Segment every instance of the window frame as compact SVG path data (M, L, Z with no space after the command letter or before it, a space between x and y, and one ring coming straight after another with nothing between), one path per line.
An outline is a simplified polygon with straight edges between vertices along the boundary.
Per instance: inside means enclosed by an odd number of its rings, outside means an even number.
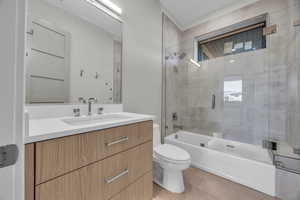
M199 44L202 43L216 40L231 36L232 35L240 33L251 30L263 25L263 27L267 27L267 18L268 14L266 13L261 15L245 20L228 26L208 33L198 36L194 38L194 59L198 62L207 61L205 60L199 60ZM265 48L267 48L267 37L266 39L266 43Z

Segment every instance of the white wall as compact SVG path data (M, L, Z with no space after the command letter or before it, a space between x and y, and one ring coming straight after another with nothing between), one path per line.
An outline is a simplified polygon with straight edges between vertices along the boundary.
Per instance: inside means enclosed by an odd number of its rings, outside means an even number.
M0 108L0 146L10 144L17 144L19 148L19 156L16 165L4 168L0 168L0 200L22 200L24 196L24 173L23 128L24 83L24 52L25 30L24 26L25 22L25 1L11 0L0 0L0 26L5 28L1 28L0 47L0 89L1 93Z
M70 51L70 98L71 102L76 102L79 96L87 98L91 97L95 97L100 100L101 103L111 103L112 91L108 90L113 86L113 36L102 29L79 18L69 14L60 9L53 6L41 0L29 0L29 7L28 5L29 14L34 18L45 20L62 29L70 33L71 34ZM81 68L85 71L83 78L79 76ZM97 71L100 74L99 79L94 78ZM107 81L110 85L104 85Z
M123 27L123 102L125 111L156 115L159 123L161 118L161 105L162 71L162 57L162 16L159 2L156 0L114 0L123 10L122 18L124 22Z

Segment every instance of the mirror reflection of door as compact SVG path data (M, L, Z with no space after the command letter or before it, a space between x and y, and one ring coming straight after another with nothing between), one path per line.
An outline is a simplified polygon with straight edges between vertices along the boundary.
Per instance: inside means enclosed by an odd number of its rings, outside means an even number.
M28 47L26 57L27 55L27 74L26 78L27 88L27 93L26 97L27 103L63 103L68 101L69 95L69 83L68 79L69 69L68 63L69 53L69 34L61 29L36 19L32 20L30 19L27 31L27 41Z
M122 101L121 97L122 93L121 94L122 82L122 43L119 41L114 41L114 54L113 52L114 65L113 82L114 80L113 87L113 95L114 103L120 104Z

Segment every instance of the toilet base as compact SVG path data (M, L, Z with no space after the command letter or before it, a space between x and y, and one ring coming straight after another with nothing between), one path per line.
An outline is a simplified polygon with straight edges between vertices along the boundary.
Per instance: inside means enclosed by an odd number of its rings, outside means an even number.
M175 193L180 193L184 192L185 189L183 180L183 176L182 171L177 170L173 170L169 169L168 170L164 170L163 181L163 187L167 189L169 191Z
M180 193L184 192L185 188L184 186L183 175L182 170L176 170L168 168L166 169L165 167L164 169L157 165L157 162L155 166L154 164L154 177L153 179L155 183L159 185L163 188L173 193ZM160 173L161 171L162 169L162 173Z

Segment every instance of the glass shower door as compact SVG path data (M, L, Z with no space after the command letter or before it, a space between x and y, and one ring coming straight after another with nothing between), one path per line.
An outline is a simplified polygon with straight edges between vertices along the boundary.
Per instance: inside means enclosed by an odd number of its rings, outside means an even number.
M267 60L269 68L270 79L269 116L269 131L268 138L283 143L289 142L288 143L296 145L300 140L298 137L299 123L299 99L300 95L299 84L299 51L299 26L294 26L294 24L300 17L300 4L295 1L287 1L287 7L270 14L270 24L276 24L277 28L277 32L275 34L269 35L268 45L268 55Z
M290 9L292 20L292 24L290 32L290 36L289 53L290 65L288 77L289 89L289 96L288 94L289 100L288 117L287 141L292 147L296 149L300 149L300 136L299 132L300 126L300 99L299 101L300 95L300 57L300 2L294 6Z

